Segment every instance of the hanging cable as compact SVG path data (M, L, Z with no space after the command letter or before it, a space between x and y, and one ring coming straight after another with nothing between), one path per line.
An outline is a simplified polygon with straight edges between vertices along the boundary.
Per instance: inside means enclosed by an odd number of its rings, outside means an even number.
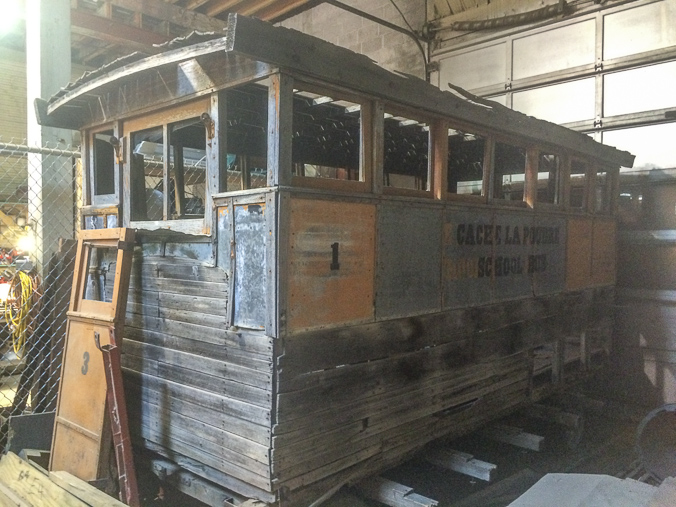
M5 308L5 319L12 329L13 350L18 357L22 356L25 348L27 335L34 329L32 325L36 315L40 298L39 289L40 281L38 275L30 275L22 271L18 271L12 279L10 286L9 296Z
M428 76L427 71L429 62L425 51L420 41L417 37L412 37L422 54L427 78ZM396 4L394 0L389 0L393 6L399 13L402 19L410 31L410 32L414 34L416 33L405 17L401 10Z

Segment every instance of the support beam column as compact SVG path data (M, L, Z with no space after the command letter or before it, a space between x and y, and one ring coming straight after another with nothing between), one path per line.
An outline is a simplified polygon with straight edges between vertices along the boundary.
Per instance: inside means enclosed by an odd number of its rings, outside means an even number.
M41 126L37 122L34 105L35 98L48 98L69 82L71 77L70 32L70 0L26 0L26 44L27 106L27 145L32 146L65 149L72 144L72 131ZM74 188L73 159L56 155L28 154L28 219L34 233L36 246L33 258L40 269L45 266L52 252L58 248L58 238L72 238L74 233Z

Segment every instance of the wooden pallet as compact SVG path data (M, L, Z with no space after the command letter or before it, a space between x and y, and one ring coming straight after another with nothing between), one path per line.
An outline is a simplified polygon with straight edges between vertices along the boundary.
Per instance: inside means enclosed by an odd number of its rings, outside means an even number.
M13 453L8 453L0 459L0 505L27 507L33 506L68 507L83 507L90 506L113 507L124 506L124 504L100 491L87 483L64 471L56 472L48 472L37 465L23 460Z

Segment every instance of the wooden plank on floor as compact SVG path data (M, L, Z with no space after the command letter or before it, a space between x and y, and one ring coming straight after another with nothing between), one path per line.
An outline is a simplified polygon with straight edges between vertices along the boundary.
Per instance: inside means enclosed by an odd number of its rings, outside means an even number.
M544 437L526 432L519 428L511 426L498 424L495 424L482 429L479 433L482 436L497 441L510 444L518 447L540 452Z
M434 507L438 505L437 501L415 493L412 488L381 477L371 477L359 483L356 487L361 494L370 499L372 499L392 507Z
M51 481L48 476L21 459L15 453L8 453L0 459L0 476L3 486L2 493L18 505L38 505L46 507L89 507L87 503L83 502ZM16 496L20 498L22 502L17 502Z
M67 491L87 504L92 506L111 507L123 507L125 504L97 489L93 486L86 482L65 471L49 472L49 479L63 489Z
M490 482L492 473L497 467L497 465L476 459L470 454L446 448L440 448L429 452L423 457L427 461L441 467L489 482Z
M528 468L526 468L506 478L496 482L452 504L452 507L474 507L492 504L508 505L512 501L519 497L524 491L533 486L536 482L542 478L542 473L538 473Z

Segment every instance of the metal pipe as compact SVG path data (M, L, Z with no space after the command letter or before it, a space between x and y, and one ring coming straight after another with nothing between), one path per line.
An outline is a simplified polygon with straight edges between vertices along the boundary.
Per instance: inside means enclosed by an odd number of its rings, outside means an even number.
M345 4L337 0L326 0L324 2L356 15L364 18L398 32L404 34L418 42L428 42L428 40L412 31L392 23Z
M11 143L6 143L0 142L0 155L11 155L31 153L45 155L72 157L80 158L82 154L78 151L64 150L55 148L37 147L32 147L24 145L20 145Z

